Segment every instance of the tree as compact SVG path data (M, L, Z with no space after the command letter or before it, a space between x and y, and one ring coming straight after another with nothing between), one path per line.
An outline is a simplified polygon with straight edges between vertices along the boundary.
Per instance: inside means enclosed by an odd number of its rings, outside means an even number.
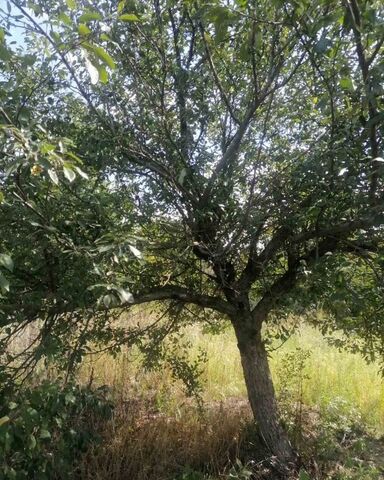
M13 160L6 177L1 178L5 199L0 209L9 234L1 235L1 248L11 254L15 264L2 301L4 324L45 318L44 331L63 342L70 328L80 331L75 341L86 342L90 323L102 342L111 336L105 313L152 301L195 307L192 314L209 309L229 318L236 335L251 407L264 443L283 465L294 460L294 453L280 422L262 329L269 320L283 326L283 312L307 310L320 303L334 316L322 326L359 334L376 353L382 354L383 182L382 136L383 132L383 7L380 2L344 1L179 1L168 0L107 2L10 0L3 15L4 33L22 26L31 65L22 78L17 78L11 62L25 61L25 52L12 52L3 35L0 57L6 67L4 128L8 133L3 158ZM24 238L31 226L35 247L31 256ZM14 312L15 295L23 295L22 306ZM91 180L77 181L85 169ZM130 331L128 342L140 332Z

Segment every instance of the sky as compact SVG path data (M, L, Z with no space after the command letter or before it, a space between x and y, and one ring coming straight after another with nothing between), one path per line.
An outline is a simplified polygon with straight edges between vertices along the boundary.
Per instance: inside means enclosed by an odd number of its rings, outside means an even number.
M11 35L7 39L7 43L16 42L16 45L22 47L24 46L24 40L25 36L24 33L24 29L22 25L22 19L18 20L12 20L10 26L8 33ZM6 25L6 20L9 12L8 5L11 7L10 14L12 17L21 15L17 8L11 5L5 0L0 0L0 25ZM39 23L39 19L36 18L31 10L27 9L29 15L31 15Z

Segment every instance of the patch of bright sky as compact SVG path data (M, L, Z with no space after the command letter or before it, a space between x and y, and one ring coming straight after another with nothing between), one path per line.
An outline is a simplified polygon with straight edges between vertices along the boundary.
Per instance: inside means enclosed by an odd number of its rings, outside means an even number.
M15 6L11 5L7 0L0 0L0 24L6 25L8 18L10 27L8 31L7 43L14 46L23 48L25 45L25 39L26 35L25 31L27 24L26 19L22 18L14 18L20 16L21 17L22 15ZM34 15L34 12L30 9L26 8L29 15L38 23L42 26L45 20L43 16L38 18Z

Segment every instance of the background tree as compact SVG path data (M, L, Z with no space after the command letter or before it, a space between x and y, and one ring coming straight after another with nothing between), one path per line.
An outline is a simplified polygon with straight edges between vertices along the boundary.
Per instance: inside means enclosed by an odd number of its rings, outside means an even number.
M320 304L330 312L322 330L340 328L367 341L359 346L368 354L383 353L382 302L383 235L382 82L384 76L382 2L336 1L147 1L95 2L10 0L2 14L3 33L0 56L4 66L3 99L3 160L7 170L0 179L3 190L1 244L6 268L11 254L15 267L3 281L2 324L20 324L38 318L43 322L36 357L86 344L87 340L106 342L115 338L110 314L138 303L165 302L167 310L188 307L188 321L208 309L228 317L236 334L250 403L264 442L284 465L295 457L279 420L263 328L268 319L284 331L284 313L309 311ZM184 317L171 315L165 325L119 331L120 338L130 343L144 334L158 342L181 326ZM7 35L21 28L25 36L22 47L13 49Z

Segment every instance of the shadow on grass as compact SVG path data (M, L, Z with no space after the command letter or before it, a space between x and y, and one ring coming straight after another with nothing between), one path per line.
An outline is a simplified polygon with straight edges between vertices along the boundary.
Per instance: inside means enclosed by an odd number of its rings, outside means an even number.
M202 413L192 402L185 402L174 415L164 414L156 408L156 403L149 399L144 399L122 402L118 405L113 419L105 425L102 443L89 451L82 459L78 471L78 478L86 480L178 480L227 479L238 480L279 478L273 466L273 460L262 445L252 422L247 400L241 398L230 398L223 402L210 402ZM384 478L384 439L378 439L356 420L354 410L348 410L345 404L336 403L327 412L303 407L301 418L292 438L296 443L301 455L303 467L300 473L292 474L290 478L304 480L379 480Z

